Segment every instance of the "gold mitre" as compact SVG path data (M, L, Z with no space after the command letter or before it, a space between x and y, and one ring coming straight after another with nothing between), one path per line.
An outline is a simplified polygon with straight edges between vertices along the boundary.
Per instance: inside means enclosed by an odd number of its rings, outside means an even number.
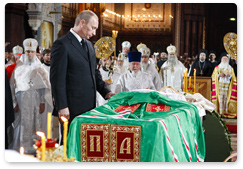
M147 46L145 44L141 43L138 45L137 44L137 48L138 52L141 48L146 48Z
M167 47L167 50L168 54L174 53L175 55L176 51L176 47L171 44L169 44L171 45Z

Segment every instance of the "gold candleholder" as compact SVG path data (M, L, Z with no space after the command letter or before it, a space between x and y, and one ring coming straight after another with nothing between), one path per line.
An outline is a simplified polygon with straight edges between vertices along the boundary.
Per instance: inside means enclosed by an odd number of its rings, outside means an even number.
M116 61L116 40L118 33L118 31L114 30L112 30L112 36L115 40L115 45L114 54L114 58Z
M44 161L42 159L43 156L42 145L41 139L37 140L36 141L34 147L36 150L36 157L41 160L44 162L50 162L54 162L54 152L56 148L55 146L56 144L56 139L46 139L45 144L45 152L44 159L45 157Z
M63 147L56 143L56 139L46 139L45 159L44 162L75 162L75 158L73 158L71 157L70 159L65 156L64 158L63 153ZM40 139L38 140L36 140L35 144L33 146L36 150L36 158L42 160L42 143Z

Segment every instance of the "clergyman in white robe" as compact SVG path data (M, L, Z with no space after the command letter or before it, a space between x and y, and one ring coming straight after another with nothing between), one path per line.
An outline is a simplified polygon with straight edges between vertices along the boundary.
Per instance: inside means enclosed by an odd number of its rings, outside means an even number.
M166 86L171 86L175 88L181 92L183 88L184 82L183 73L186 69L184 65L178 60L175 54L176 53L176 49L174 45L173 47L172 45L168 47L167 46L168 56L168 60L163 64L159 73L160 76L165 87Z
M14 130L13 142L11 145L12 149L19 150L19 147L24 147L26 153L32 153L36 150L33 147L34 139L37 139L36 131L43 131L43 127L41 121L41 116L43 115L43 111L44 102L47 101L52 106L52 102L50 90L50 85L47 72L35 54L35 52L37 45L37 41L34 39L26 39L24 42L25 50L25 54L22 55L11 77L10 82L11 89L13 97L13 107L16 107L18 104L18 111L15 115L15 120L13 124Z
M155 63L154 65L149 57L150 55L150 49L146 47L142 47L144 48L140 48L139 51L140 52L142 53L141 64L141 68L142 72L146 72L150 74L151 74L152 78L152 80L156 89L156 90L160 90L163 87L161 78L159 76L158 72L155 67Z
M152 75L148 73L144 72L143 72L140 70L141 66L140 61L141 63L141 52L129 52L128 55L130 66L129 64L130 70L125 73L121 75L116 85L115 93L121 93L119 92L129 91L137 89L150 89L155 90L155 87L152 80Z
M103 80L104 80L107 86L111 91L112 92L114 93L115 91L116 84L121 74L115 71L112 72L106 69L102 66L101 67L99 70ZM100 92L95 92L97 93L96 100L96 105L97 107L102 105L108 102L108 100L106 100L98 93Z

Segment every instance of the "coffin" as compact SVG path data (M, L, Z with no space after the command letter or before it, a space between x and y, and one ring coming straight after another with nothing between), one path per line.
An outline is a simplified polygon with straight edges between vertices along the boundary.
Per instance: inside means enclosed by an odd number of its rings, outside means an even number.
M205 144L204 135L200 118L196 106L185 101L179 101L173 100L155 91L150 93L132 92L123 92L115 95L104 105L91 110L75 118L71 123L68 136L68 148L67 153L69 158L73 157L77 160L83 162L200 162L204 161L205 155Z

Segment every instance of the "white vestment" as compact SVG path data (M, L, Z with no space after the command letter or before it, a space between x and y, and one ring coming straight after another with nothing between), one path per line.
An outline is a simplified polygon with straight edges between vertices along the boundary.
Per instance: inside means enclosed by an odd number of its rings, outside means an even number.
M231 69L232 69L230 65L221 62L218 67L219 71L219 73L223 73L225 74L229 73L230 74L229 78L228 76L222 77L218 77L219 87L219 97L218 95L219 101L219 112L220 114L224 114L228 113L228 100L229 100L228 96L228 92L231 81L232 75Z
M159 76L158 72L155 67L154 64L149 61L148 65L146 66L148 67L144 67L142 66L141 68L143 72L146 72L151 74L152 76L152 80L154 84L156 90L160 90L163 86L163 84L161 78Z
M114 94L115 90L116 84L121 74L115 71L114 72L113 74L109 73L109 71L107 71L103 70L102 66L99 70L103 80L105 81L106 80L112 79L112 84L108 85L107 84L107 88L111 90L111 92L113 92ZM100 92L95 92L97 93L96 96L97 94L96 99L96 105L97 107L102 105L108 102L108 100L106 100L98 93Z
M45 103L45 100L52 107L52 102L50 90L50 86L49 77L47 72L41 63L35 55L31 63L26 55L22 55L18 63L17 64L12 76L11 75L10 83L13 100L14 108L17 104L19 108L19 112L15 113L15 120L13 124L14 130L14 137L13 144L11 144L12 148L19 151L19 147L23 147L27 153L33 153L34 149L33 148L34 140L32 139L37 139L36 131L43 131L43 127L41 123L41 119L43 115L39 113L40 103Z
M172 66L169 62L168 60L163 64L159 73L160 76L162 80L164 86L171 86L175 88L180 91L182 91L182 85L184 84L183 73L184 72L186 68L185 67L181 62L176 59L175 64Z
M50 73L50 66L47 65L43 63L43 67L45 68L48 73L48 77Z
M121 74L125 73L128 69L128 67L124 66L124 63L122 66L118 66L117 64L115 65L113 70L115 71L113 72L117 72Z
M123 66L127 68L129 67L129 61L128 57L125 57L124 60Z
M121 75L116 85L115 93L119 93L125 91L129 91L137 89L150 89L155 90L155 87L153 83L151 74L145 72L139 71L136 75L131 72L132 71L127 71L127 72Z
M45 110L42 115L41 122L42 126L43 126L42 128L46 135L47 137L47 116L48 112L51 112L52 114L53 108L52 104L51 106L46 100L45 103ZM58 117L54 116L52 116L51 127L52 125L51 138L59 138L59 122ZM45 69L48 73L48 81L50 78L49 79L50 71L50 66L47 65L43 63L44 64L42 64ZM51 87L49 90L51 91Z

